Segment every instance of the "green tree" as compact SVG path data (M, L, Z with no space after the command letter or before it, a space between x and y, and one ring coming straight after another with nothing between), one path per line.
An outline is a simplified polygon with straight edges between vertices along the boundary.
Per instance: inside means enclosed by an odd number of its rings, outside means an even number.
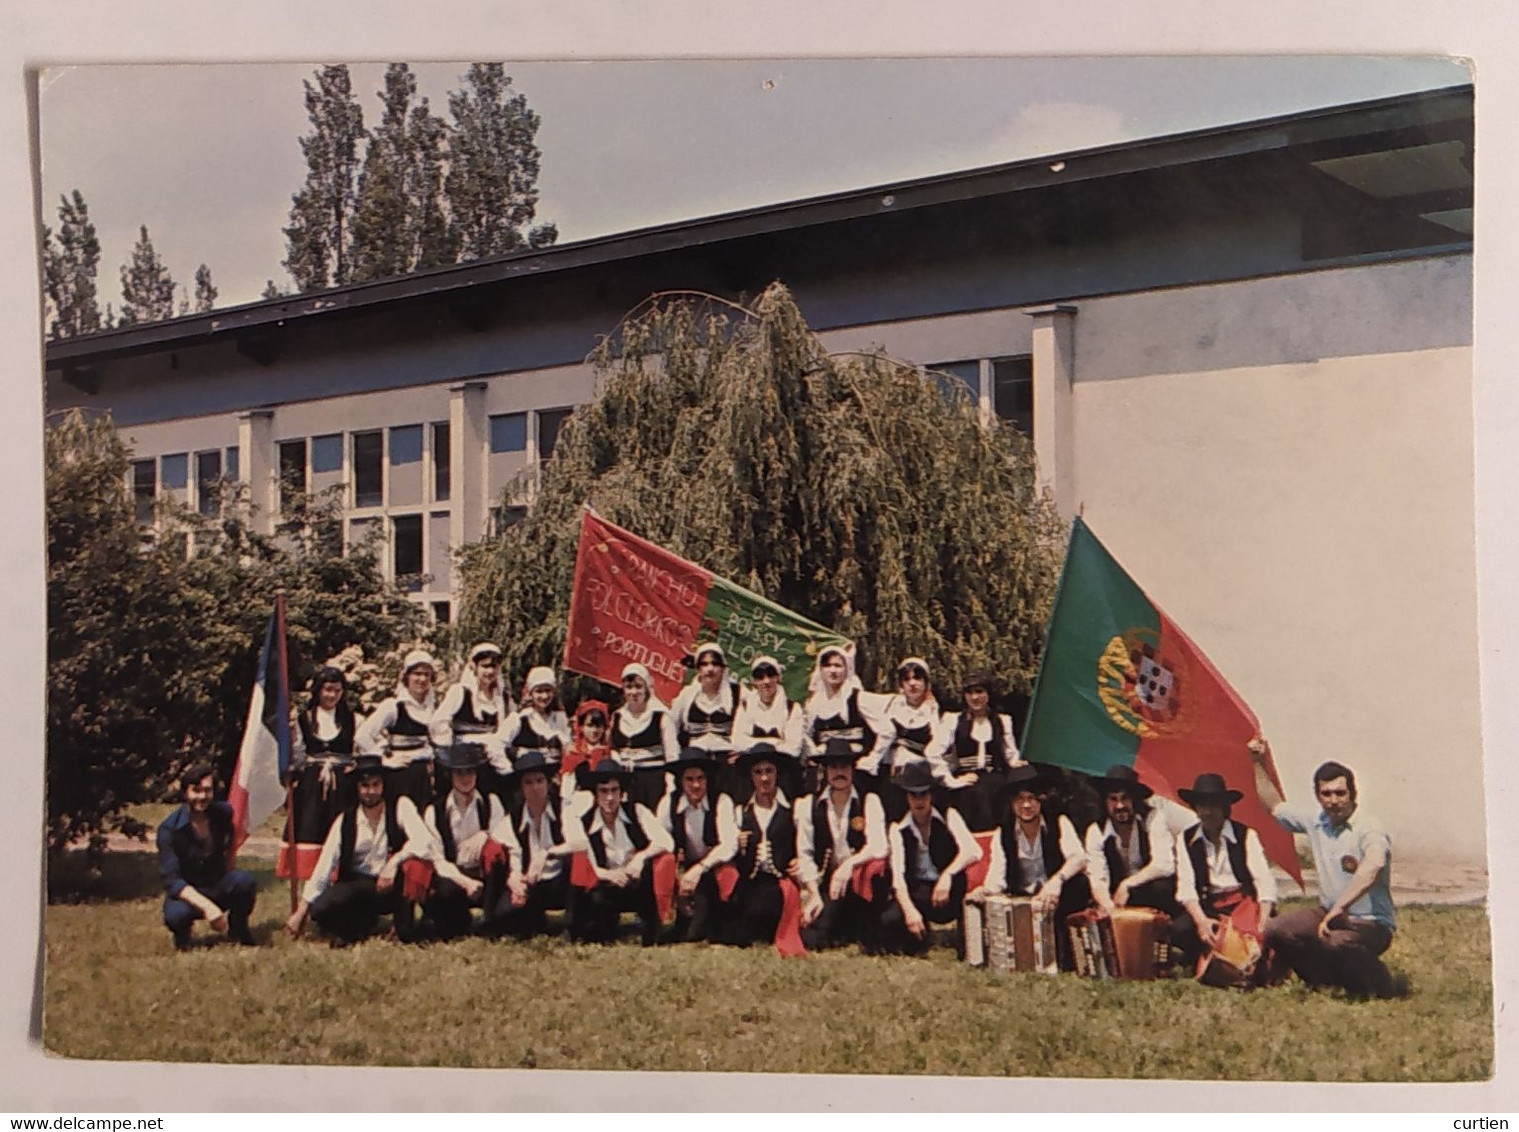
M558 233L552 224L529 228L536 214L540 152L534 142L541 118L529 109L524 95L515 93L501 63L473 63L462 78L462 88L448 95L452 126L449 136L449 162L445 185L454 242L462 259L476 259L552 244Z
M914 367L874 354L829 355L808 328L786 289L775 283L750 311L688 298L654 302L605 341L594 355L600 395L577 409L560 434L531 511L496 539L465 549L461 564L461 638L500 640L512 671L562 655L581 508L588 501L609 519L850 637L860 645L860 673L867 684L884 685L902 656L917 654L928 660L942 689L954 689L967 669L989 665L1012 693L1030 690L1060 561L1064 525L1036 482L1032 450L1023 435L1002 421L984 422L964 392L946 397Z
M352 230L352 248L349 258L354 282L407 274L414 260L408 185L413 179L416 156L409 132L411 104L416 92L416 78L406 63L391 63L386 70L383 90L379 92L384 108L380 123L371 133L359 179Z
M353 97L349 72L345 65L323 66L314 75L315 82L304 79L305 103L312 131L299 140L307 166L307 179L293 198L286 234L287 254L284 263L300 293L345 283L350 279L349 249L359 167L358 146L366 137L361 106Z
M140 227L140 235L129 262L120 269L122 300L119 325L126 326L160 321L174 317L174 298L175 284L166 266L156 252L146 225Z
M198 313L205 313L214 309L218 294L218 290L213 284L210 269L206 264L202 263L197 269L194 277L195 285L194 311Z
M443 119L431 112L427 99L423 98L411 113L409 136L414 156L408 188L409 223L413 242L413 269L424 269L452 264L458 261L458 243L449 223L445 193L445 166L449 130Z
M56 233L45 226L43 237L44 288L49 309L49 336L56 340L101 330L100 312L97 303L97 277L100 254L100 246L83 197L76 188L70 195L61 197L58 211L59 227Z
M216 520L161 505L156 535L137 526L127 486L130 456L109 418L88 418L75 410L48 429L45 442L48 537L48 832L53 848L113 827L130 804L165 797L176 772L191 759L212 758L225 778L233 769L265 625L277 587L286 589L291 682L300 684L315 664L355 644L374 657L417 635L422 610L385 582L373 545L335 554L329 535L335 515L331 501L304 501L299 518L273 539L253 532L245 499L230 497Z
M280 289L273 279L267 279L265 286L260 295L260 299L267 300L277 299L285 296L286 292Z

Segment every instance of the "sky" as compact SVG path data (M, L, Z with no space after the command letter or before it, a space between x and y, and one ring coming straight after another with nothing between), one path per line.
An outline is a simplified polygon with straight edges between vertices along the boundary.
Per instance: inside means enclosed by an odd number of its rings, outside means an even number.
M847 59L508 63L515 85L542 119L539 221L557 223L560 244L629 229L934 174L1470 81L1463 65L1443 58L1253 57ZM282 229L305 170L297 139L308 130L301 83L315 65L279 64L76 66L45 70L39 90L42 223L55 225L58 197L77 188L84 195L101 242L100 298L120 306L119 271L144 224L176 281L189 286L200 262L210 267L222 307L255 300L269 278L288 290ZM419 91L440 114L468 63L417 64ZM383 64L351 66L367 126L379 122Z

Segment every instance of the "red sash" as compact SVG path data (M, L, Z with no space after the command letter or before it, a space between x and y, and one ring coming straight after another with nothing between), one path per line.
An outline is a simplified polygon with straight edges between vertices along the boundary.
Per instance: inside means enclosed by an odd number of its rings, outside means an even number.
M967 882L967 891L972 891L984 884L991 862L992 839L998 835L998 829L973 834L981 852L981 858L964 870Z
M656 855L645 867L652 867L654 892L661 922L668 924L675 920L675 905L674 900L677 878L677 868L674 855L668 852L663 852Z
M482 851L481 864L483 873L488 876L497 868L505 869L508 864L508 853L505 847L499 842L493 839L487 839Z
M429 861L414 858L404 862L400 868L403 898L414 903L419 903L425 900L432 887L435 875L435 868Z
M873 894L873 884L875 879L886 874L888 862L883 858L877 858L856 866L853 871L850 883L857 896L867 902L871 901Z
M293 846L288 843L282 843L279 850L276 869L276 876L282 878L290 878L293 863L295 878L303 880L309 878L314 871L322 846L318 844L299 843Z

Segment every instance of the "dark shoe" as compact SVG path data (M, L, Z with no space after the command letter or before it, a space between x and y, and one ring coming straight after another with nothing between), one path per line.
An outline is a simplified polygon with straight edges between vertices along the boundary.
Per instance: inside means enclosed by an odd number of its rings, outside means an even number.
M255 946L256 942L247 923L233 924L229 926L229 938L240 946Z
M1412 991L1412 983L1410 977L1405 974L1399 973L1390 975L1384 984L1378 988L1375 997L1382 999L1400 999L1408 997Z
M175 949L181 952L190 950L192 946L191 930L187 928L173 933L173 940Z

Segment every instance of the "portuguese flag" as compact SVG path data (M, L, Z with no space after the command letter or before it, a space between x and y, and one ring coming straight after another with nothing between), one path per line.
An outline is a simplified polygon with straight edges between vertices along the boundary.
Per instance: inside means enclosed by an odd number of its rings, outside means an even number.
M1201 651L1147 596L1078 517L1074 523L1020 752L1025 759L1102 776L1113 764L1132 764L1144 783L1161 795L1179 801L1177 788L1190 788L1199 773L1222 773L1228 786L1245 794L1233 808L1233 816L1256 830L1268 858L1302 883L1292 836L1277 823L1256 797L1254 764L1246 744L1261 731L1255 715ZM1274 768L1267 768L1274 782L1281 786Z
M636 661L649 668L656 694L668 703L694 671L681 663L695 645L712 640L722 647L732 670L746 674L751 660L760 655L772 656L784 666L782 681L790 700L802 703L817 652L830 644L853 649L846 639L641 538L601 518L588 507L584 513L573 583L563 666L616 685L626 664Z

